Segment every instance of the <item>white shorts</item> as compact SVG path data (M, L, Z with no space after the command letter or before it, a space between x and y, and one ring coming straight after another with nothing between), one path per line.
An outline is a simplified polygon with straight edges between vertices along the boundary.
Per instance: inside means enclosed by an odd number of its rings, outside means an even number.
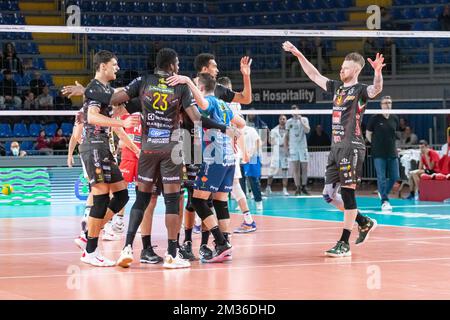
M287 178L288 176L288 168L284 168L270 167L269 174L269 176L282 176L283 178Z
M307 162L309 161L309 157L308 150L306 149L296 149L294 150L289 150L289 161L294 161Z

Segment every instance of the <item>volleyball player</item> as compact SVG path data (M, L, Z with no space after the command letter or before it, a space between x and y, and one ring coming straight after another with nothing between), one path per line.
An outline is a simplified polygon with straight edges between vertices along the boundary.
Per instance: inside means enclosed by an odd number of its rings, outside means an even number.
M382 69L385 65L383 55L377 53L375 60L367 59L374 70L374 77L373 84L369 86L358 82L358 77L365 64L364 58L360 54L353 52L346 56L340 70L340 81L331 80L323 76L319 72L292 43L287 41L282 44L284 50L291 53L297 57L302 68L309 78L323 89L334 95L333 100L332 131L332 144L327 166L323 194L325 201L332 204L344 212L344 228L340 239L334 247L324 253L329 257L342 257L351 256L349 240L355 219L359 226L359 236L356 241L356 245L361 244L367 240L370 232L374 230L377 224L375 220L360 214L357 208L355 193L356 185L362 174L362 170L365 153L365 144L361 128L362 117L368 100L376 97L383 89Z
M123 179L117 164L109 148L109 127L135 127L140 120L135 117L131 117L125 120L112 119L113 107L109 104L102 103L94 97L112 93L114 89L109 85L110 81L114 80L119 69L116 56L110 52L101 50L94 57L95 77L86 88L86 93L90 94L85 100L83 107L84 136L83 141L79 148L81 156L86 168L93 195L93 204L88 221L88 235L86 247L81 258L83 262L96 266L114 266L115 262L103 257L98 250L98 239L105 220L108 221L112 215L120 211L126 204L129 198L126 183ZM110 200L110 192L114 194Z
M211 141L205 148L203 154L203 162L195 181L192 203L195 210L215 239L215 249L211 259L201 258L201 262L221 262L230 258L232 251L232 247L228 240L230 217L228 207L228 196L232 190L235 166L234 141L229 137L219 132L206 131L205 141ZM220 121L227 125L233 124L240 129L245 126L245 122L239 115L234 115L224 101L220 100L215 96L216 79L207 73L201 73L198 77L198 87L187 77L175 76L168 79L170 84L186 83L193 93L199 108L216 121ZM209 197L213 194L213 202L217 219L207 204Z
M182 107L193 121L199 121L201 117L199 111L192 105L192 96L188 87L184 85L168 86L166 79L179 70L179 62L177 53L173 49L165 48L157 53L155 73L136 78L124 90L102 96L102 100L114 104L121 103L138 96L141 101L143 119L142 124L142 150L139 158L138 173L138 188L136 200L131 210L126 242L118 261L119 266L129 267L133 260L132 245L138 227L142 220L144 211L148 205L156 177L160 176L163 186L166 209L166 225L168 232L168 248L164 261L164 268L185 268L190 266L189 262L182 259L177 253L177 235L180 227L179 218L179 204L182 162L178 152L179 135L172 135L179 127L180 110Z

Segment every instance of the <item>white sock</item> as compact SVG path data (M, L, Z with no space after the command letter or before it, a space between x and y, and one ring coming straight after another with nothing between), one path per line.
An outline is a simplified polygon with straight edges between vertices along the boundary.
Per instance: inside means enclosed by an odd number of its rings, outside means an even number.
M251 214L250 211L248 211L244 213L244 220L246 224L249 224L253 223L253 219Z
M201 219L196 215L195 218L195 225L200 226L202 223Z

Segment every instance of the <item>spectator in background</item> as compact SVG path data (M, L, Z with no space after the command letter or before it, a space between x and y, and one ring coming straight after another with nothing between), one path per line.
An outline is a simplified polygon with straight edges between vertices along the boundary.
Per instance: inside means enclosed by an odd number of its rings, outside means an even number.
M243 163L241 166L241 172L242 176L241 181L241 185L244 193L247 193L246 180L247 176L250 183L251 190L255 201L257 211L263 210L263 205L262 198L260 181L261 175L261 166L262 146L262 142L259 135L257 131L254 127L245 126L243 130L244 137L245 143L245 150L246 154L242 159L249 159L249 163Z
M41 110L49 110L53 109L53 98L49 93L49 88L50 87L47 86L43 87L42 94L37 97L38 108Z
M17 157L23 157L27 155L26 151L20 150L20 145L17 141L13 141L11 144L10 149L12 156Z
M442 31L450 31L450 5L446 5L442 13L438 18L438 21L440 25Z
M23 76L23 70L22 63L19 57L17 56L15 48L13 44L14 43L9 42L4 45L3 51L2 68L2 69L6 69L11 70L12 73L17 73Z
M50 141L46 136L45 130L41 130L37 139L35 149L41 151L49 151L53 150L51 148Z
M67 145L68 141L66 137L63 136L63 132L61 128L59 128L56 132L54 137L52 139L50 144L53 150L67 150Z
M330 146L331 142L330 138L326 132L325 132L320 124L316 125L315 129L311 134L308 140L308 146Z
M407 120L405 118L401 117L399 120L399 128L397 134L397 138L400 139L401 139L401 136L405 130L408 125Z
M423 140L419 141L421 156L419 166L417 170L410 171L409 183L410 189L410 194L407 199L410 200L418 200L419 194L419 184L421 175L425 173L429 175L440 172L439 167L439 163L440 157L438 152L430 148L427 141Z
M23 108L25 110L36 110L38 109L38 105L34 95L32 91L28 90L25 93L24 97Z
M35 69L33 65L33 60L30 58L26 58L24 59L23 60L23 71L25 72L30 71Z
M1 141L0 143L0 156L6 156L6 151L5 147Z
M58 110L68 110L72 109L72 103L71 99L63 95L63 94L60 89L58 92L58 95L59 96L55 97L55 109Z
M407 126L406 126L404 131L401 135L400 142L400 147L403 148L409 148L417 144L418 140L418 138L416 134L412 131L411 127Z
M301 195L302 191L306 196L310 193L306 190L307 178L307 171L309 158L306 134L310 132L309 120L305 117L303 117L299 114L295 114L287 121L286 126L288 132L285 136L285 141L284 146L289 159L289 167L294 179L296 190L295 195ZM292 105L291 110L297 110L300 108L296 105Z
M272 129L270 133L270 143L272 147L271 152L271 160L268 179L266 191L266 195L272 193L271 187L273 180L273 176L278 175L281 173L282 177L283 191L283 195L288 196L289 194L287 190L288 182L288 157L286 151L284 147L285 138L286 132L287 134L286 125L287 119L285 115L279 115L279 125Z
M10 70L5 70L3 74L4 74L4 80L0 82L0 109L4 110L7 104L14 105L14 109L18 110L22 106L22 102L20 98L17 93L17 85Z
M398 155L396 145L396 132L398 128L399 120L397 116L393 114L386 113L372 116L368 123L366 134L367 140L372 144L371 153L374 160L374 165L376 170L378 190L381 201L381 207L382 211L392 211L392 207L389 202L389 195L396 181L399 180L399 166ZM381 108L384 110L391 110L392 106L392 100L390 96L385 96L381 98Z
M36 97L43 93L42 92L44 87L48 85L46 83L42 78L41 80L41 74L39 71L35 71L33 75L34 77L35 78L31 80L29 84L30 85L30 89L33 93L35 97Z
M386 69L389 73L392 73L393 66L392 65L393 56L395 55L396 59L396 65L401 57L399 53L398 46L396 46L394 41L390 38L385 38L383 43L383 47L382 51L385 59ZM393 50L394 44L395 46L395 50Z
M246 123L247 126L252 127L256 129L268 129L268 128L267 124L263 121L261 119L259 115L252 114L248 114L247 116ZM248 110L255 110L255 108L251 108Z

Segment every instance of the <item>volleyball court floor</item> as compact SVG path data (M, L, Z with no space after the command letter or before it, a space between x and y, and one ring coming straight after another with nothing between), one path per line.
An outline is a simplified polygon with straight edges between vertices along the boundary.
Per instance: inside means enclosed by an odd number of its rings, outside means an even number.
M325 257L323 252L334 245L342 230L342 214L328 205L319 197L273 197L264 200L264 212L254 215L258 229L255 233L232 235L233 261L220 264L203 264L193 261L191 269L177 270L164 270L161 265L132 264L131 268L96 268L80 263L80 252L72 241L79 231L83 205L75 203L56 204L47 206L0 207L0 299L213 299L217 300L238 299L359 299L450 299L450 204L392 200L393 213L382 213L379 208L379 199L364 197L357 198L361 211L376 219L379 224L367 243L359 247L352 245L352 257L338 259ZM157 245L156 252L163 256L167 244L165 232L162 197L155 212L152 243ZM118 259L123 242L100 242L104 255L110 258ZM141 242L138 234L135 241L135 260L139 259ZM232 226L237 227L243 218L237 213L232 215ZM200 235L194 235L194 254L198 254ZM356 225L351 238L352 244L358 235Z

